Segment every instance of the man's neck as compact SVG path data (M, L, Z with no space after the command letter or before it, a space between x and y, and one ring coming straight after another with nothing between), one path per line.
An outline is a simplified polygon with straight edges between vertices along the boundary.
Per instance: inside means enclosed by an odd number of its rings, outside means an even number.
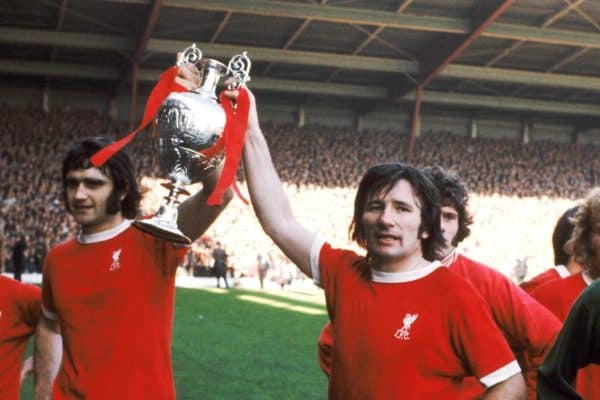
M374 269L383 272L392 273L403 272L407 272L425 267L431 263L423 258L421 253L411 256L400 259L394 260L373 260L372 264Z
M128 220L122 219L119 224L115 225L110 228L93 233L87 234L80 230L77 235L77 241L82 244L85 244L101 242L108 240L118 235L125 230L130 226L132 221Z
M81 233L85 235L96 234L108 231L118 226L123 223L124 219L122 213L118 212L106 220L98 224L90 225L80 225L80 229Z

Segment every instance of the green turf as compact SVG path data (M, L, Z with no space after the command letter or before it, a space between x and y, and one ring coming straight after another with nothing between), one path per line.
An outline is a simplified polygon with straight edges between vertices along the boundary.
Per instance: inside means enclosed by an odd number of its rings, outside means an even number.
M309 302L278 296L272 293L235 289L227 291L216 291L178 288L176 294L176 310L173 337L173 364L178 400L214 399L287 399L325 399L327 391L327 381L318 366L316 355L316 341L321 328L328 318L325 314L313 315L293 310L300 305L310 310L323 311L323 306ZM31 399L31 378L22 390L22 399ZM249 298L262 302L274 301L274 306L246 300Z

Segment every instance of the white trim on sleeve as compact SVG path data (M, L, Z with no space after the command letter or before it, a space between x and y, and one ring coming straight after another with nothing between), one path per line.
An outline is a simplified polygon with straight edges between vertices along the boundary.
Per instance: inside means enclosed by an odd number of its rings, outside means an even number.
M322 287L320 276L319 256L322 248L325 243L325 241L317 236L316 235L311 246L310 255L310 263L313 280L316 286Z
M517 361L513 360L512 362L485 376L480 378L480 382L488 388L506 380L511 377L522 372Z
M43 304L42 303L41 307L43 315L48 319L54 320L58 320L58 317L56 313L53 313L49 311L45 308Z

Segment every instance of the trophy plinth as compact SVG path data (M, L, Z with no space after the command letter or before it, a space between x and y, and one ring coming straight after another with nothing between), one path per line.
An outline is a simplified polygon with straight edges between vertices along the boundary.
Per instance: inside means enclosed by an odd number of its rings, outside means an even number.
M189 192L181 187L181 183L177 181L173 183L163 183L162 186L170 189L169 195L167 196L165 204L162 205L155 216L149 219L138 220L133 223L136 227L157 237L177 243L186 244L191 244L192 240L179 230L177 223L178 215L177 205L179 204L177 197L180 193L189 195Z

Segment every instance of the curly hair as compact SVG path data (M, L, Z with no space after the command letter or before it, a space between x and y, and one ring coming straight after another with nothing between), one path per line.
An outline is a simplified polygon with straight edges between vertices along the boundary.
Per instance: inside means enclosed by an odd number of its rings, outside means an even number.
M424 168L423 171L433 182L440 192L441 204L442 207L452 207L458 212L458 230L452 241L452 245L456 247L461 242L470 235L471 231L469 227L473 222L473 218L467 209L468 205L468 190L457 175L451 172L445 170L441 167L439 165Z
M591 237L596 224L600 224L600 187L596 187L589 192L579 210L573 219L574 228L572 236L567 242L565 246L565 250L574 257L575 261L583 265L585 270L595 279L600 277L600 263L593 261L598 259L597 250L593 248Z

